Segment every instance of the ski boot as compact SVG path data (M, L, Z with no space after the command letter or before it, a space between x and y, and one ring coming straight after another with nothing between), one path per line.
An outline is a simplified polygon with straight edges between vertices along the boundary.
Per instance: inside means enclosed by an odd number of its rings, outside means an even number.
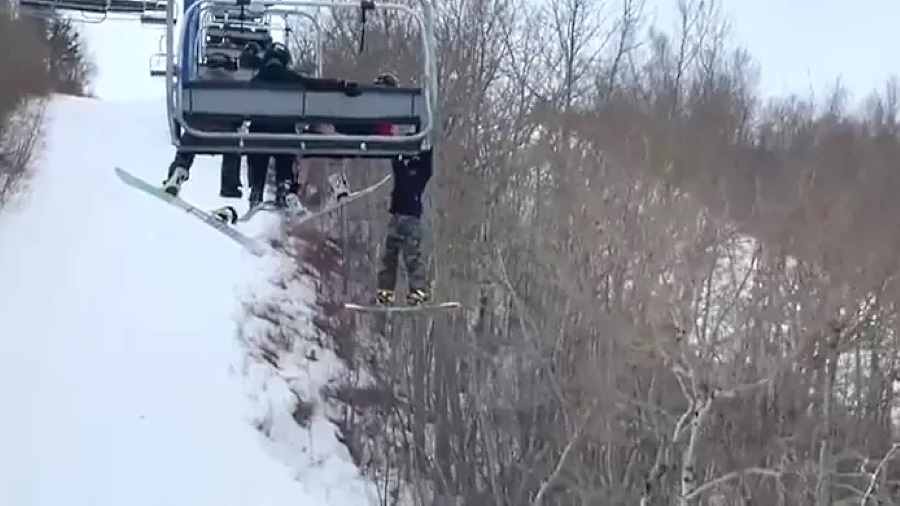
M212 211L211 213L215 218L228 224L232 225L236 223L238 218L238 214L236 210L231 206L224 206L219 208Z
M430 290L426 288L414 289L411 288L407 295L407 304L410 306L418 306L426 303L430 301L431 295Z
M349 189L346 179L342 173L336 173L329 176L328 180L331 190L336 202L340 202L351 195Z
M168 194L174 197L178 197L180 192L181 187L189 178L189 172L186 168L178 166L174 166L170 168L168 177L163 183L163 191Z
M378 305L385 306L393 304L395 299L394 291L387 289L380 289L376 291L375 302Z

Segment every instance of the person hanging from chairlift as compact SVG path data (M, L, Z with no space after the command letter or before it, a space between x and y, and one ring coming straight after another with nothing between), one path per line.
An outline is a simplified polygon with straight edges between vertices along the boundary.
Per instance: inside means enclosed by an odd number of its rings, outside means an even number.
M408 285L407 302L411 307L427 303L431 298L431 283L426 255L423 246L424 235L421 217L423 210L422 198L433 171L433 160L432 149L415 156L401 156L391 161L393 176L393 186L390 198L389 212L391 216L388 223L384 249L377 275L377 288L375 302L381 305L388 305L394 302L397 276L401 254L407 271ZM350 132L354 134L397 135L394 125L383 121L367 127L367 132ZM375 84L391 87L399 87L399 81L393 74L383 73L375 80Z
M377 276L376 304L387 305L394 303L397 276L401 254L407 271L408 283L407 303L412 306L424 304L431 300L431 282L423 244L424 235L421 220L423 210L422 196L433 172L432 150L416 156L395 158L391 163L393 174L393 188L391 193L389 211L391 215L387 227L386 241ZM347 135L397 135L394 125L388 122L333 124L335 132ZM374 84L394 88L399 87L399 81L395 74L384 72L375 79ZM335 188L347 187L342 175L335 174L329 180L336 195L340 195Z
M411 157L400 157L392 161L393 181L389 211L390 215L384 248L377 277L376 303L383 305L392 304L395 298L394 293L401 252L407 272L408 285L407 304L418 305L428 302L431 298L431 285L426 257L423 247L424 234L421 217L423 212L422 195L432 175L433 166L432 151L430 150L419 155Z

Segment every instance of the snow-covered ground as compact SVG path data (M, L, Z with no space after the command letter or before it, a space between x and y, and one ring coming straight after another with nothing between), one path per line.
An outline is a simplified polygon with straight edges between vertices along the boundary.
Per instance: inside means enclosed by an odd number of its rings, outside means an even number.
M162 100L110 103L92 99L57 98L51 108L46 151L23 208L0 215L0 330L3 341L0 365L0 504L14 506L85 506L370 505L367 488L319 409L309 431L287 423L290 395L283 380L264 365L248 367L236 331L242 317L240 302L250 290L264 297L271 277L278 275L279 260L254 258L219 233L179 211L120 183L112 171L117 164L153 181L161 180L171 156ZM184 196L204 206L218 206L218 159L199 156ZM311 396L336 371L335 361L319 362L302 377ZM264 409L281 422L271 442L251 425ZM300 286L289 300L302 321L311 315L309 286Z

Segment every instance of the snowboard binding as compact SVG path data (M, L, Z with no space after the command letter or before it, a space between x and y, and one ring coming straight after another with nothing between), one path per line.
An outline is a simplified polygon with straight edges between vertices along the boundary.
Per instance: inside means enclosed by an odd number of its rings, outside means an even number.
M232 225L236 223L238 219L238 214L234 207L229 205L218 208L214 210L209 214L213 215L217 219L227 224Z

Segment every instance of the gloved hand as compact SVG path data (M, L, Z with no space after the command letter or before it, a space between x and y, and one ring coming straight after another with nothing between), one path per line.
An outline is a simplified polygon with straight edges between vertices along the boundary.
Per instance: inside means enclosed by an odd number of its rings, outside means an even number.
M355 81L351 81L341 80L341 87L343 92L347 95L352 97L354 96L358 96L362 93L359 89L358 85Z

